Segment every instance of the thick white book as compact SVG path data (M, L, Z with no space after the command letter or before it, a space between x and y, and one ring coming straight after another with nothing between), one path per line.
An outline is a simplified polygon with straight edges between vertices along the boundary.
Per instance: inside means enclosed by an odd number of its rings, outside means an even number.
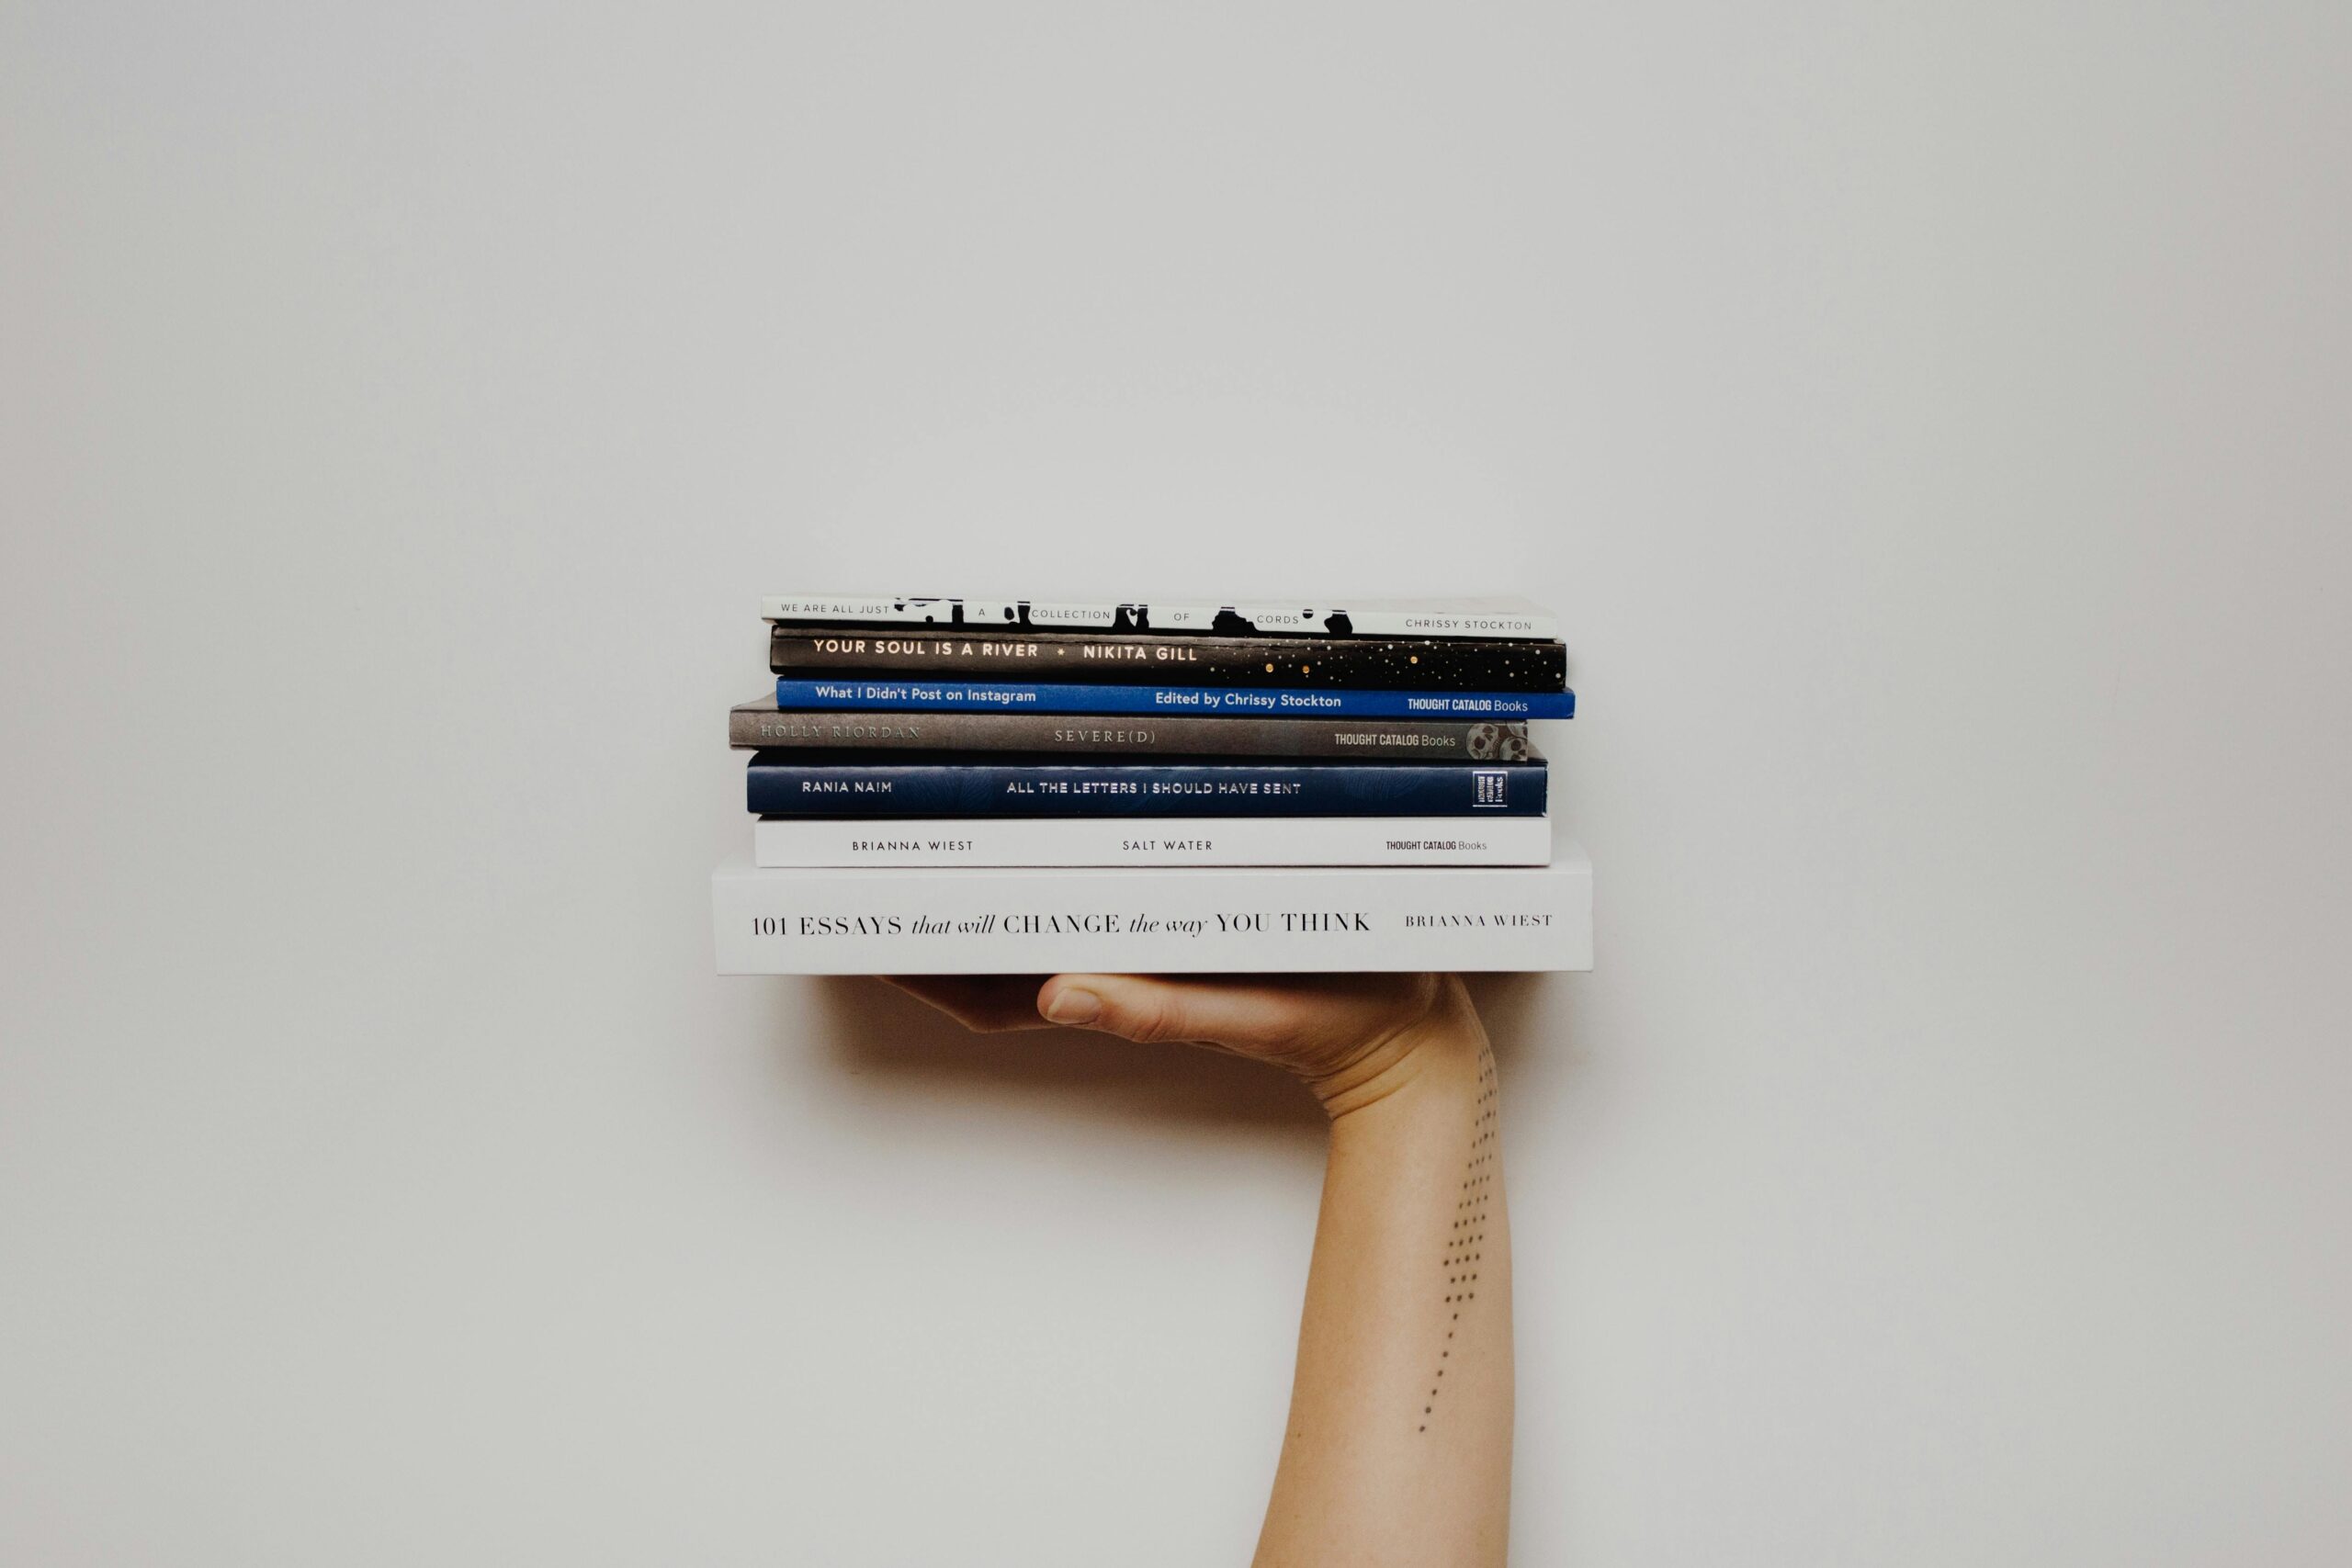
M1417 865L1502 866L1543 865L1551 856L1551 828L1546 817L1494 818L1088 818L871 820L764 818L754 820L754 863L761 867L1108 867L1204 866L1264 867Z
M1592 967L1591 865L1580 847L1556 839L1549 865L1528 867L1026 869L758 868L744 863L719 866L711 879L717 966L721 974L962 974L1260 972L1556 971Z
M1417 638L1454 637L1558 640L1558 622L1553 613L1521 597L1487 597L1324 601L1256 599L1227 601L1189 597L1153 600L928 597L821 593L770 595L762 600L763 616L783 624L911 626L1254 635L1275 634Z

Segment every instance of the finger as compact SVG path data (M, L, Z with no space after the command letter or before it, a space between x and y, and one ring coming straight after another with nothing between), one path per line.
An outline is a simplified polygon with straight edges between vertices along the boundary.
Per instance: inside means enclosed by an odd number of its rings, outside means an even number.
M1137 1041L1203 1041L1251 1055L1288 1055L1312 1051L1327 1043L1363 1042L1427 1010L1435 989L1433 977L1419 976L1196 977L1063 975L1047 981L1038 993L1037 1010L1054 1022L1099 1030Z
M976 1032L989 1032L1048 1027L1035 1010L1037 976L878 976L888 984L931 1005Z

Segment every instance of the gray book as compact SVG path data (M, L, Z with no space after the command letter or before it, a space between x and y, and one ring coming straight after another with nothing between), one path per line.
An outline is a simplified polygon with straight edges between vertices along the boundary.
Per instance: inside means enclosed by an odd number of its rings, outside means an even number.
M1344 757L1359 760L1522 761L1533 755L1524 722L1185 716L1101 716L984 712L935 713L915 712L779 711L772 693L729 710L729 744L739 749L836 749L1132 755Z

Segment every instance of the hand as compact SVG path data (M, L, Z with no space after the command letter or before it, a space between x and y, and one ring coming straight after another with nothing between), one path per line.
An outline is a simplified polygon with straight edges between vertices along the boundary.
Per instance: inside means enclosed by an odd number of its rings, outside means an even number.
M885 977L976 1031L989 1032L1064 1025L1099 1030L1137 1042L1193 1042L1281 1066L1304 1080L1334 1119L1381 1100L1410 1081L1435 1054L1477 1055L1487 1040L1462 983L1455 976L1363 974L1326 976L1139 976L1100 975Z

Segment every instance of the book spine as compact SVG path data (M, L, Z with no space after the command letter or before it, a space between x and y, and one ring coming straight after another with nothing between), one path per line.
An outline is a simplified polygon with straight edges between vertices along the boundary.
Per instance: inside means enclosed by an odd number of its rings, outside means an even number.
M1133 635L1030 634L992 631L812 632L779 625L771 629L771 670L794 676L897 677L1235 686L1558 692L1566 686L1565 649L1557 643L1483 639L1380 638L1323 640Z
M842 708L941 711L1022 710L1070 714L1195 713L1230 716L1444 718L1513 720L1573 717L1574 693L1469 693L1174 687L1159 685L778 679L775 703L782 710Z
M1546 818L1514 816L1481 819L1412 818L1038 818L956 822L763 818L754 824L754 863L763 867L946 867L1540 865L1549 861L1552 833Z
M1543 815L1548 769L1541 761L1483 767L1456 764L1239 761L1198 763L849 762L811 760L799 753L754 752L746 769L748 809L761 815L860 818L1032 817L1260 817Z
M1530 741L1525 723L1160 716L1108 721L1041 713L779 712L770 701L734 708L729 715L729 744L737 748L930 750L1105 755L1266 755L1516 761L1528 757Z
M1490 868L1071 870L763 870L745 865L721 867L711 879L714 935L719 973L804 975L1257 972L1546 971L1591 968L1591 864L1571 841L1558 841L1548 867Z
M851 595L775 595L762 599L762 615L771 621L801 626L887 626L1115 632L1170 632L1218 636L1529 638L1557 641L1561 634L1555 615L1521 600L1357 601L1353 606L1301 607L1297 602L1046 600Z

